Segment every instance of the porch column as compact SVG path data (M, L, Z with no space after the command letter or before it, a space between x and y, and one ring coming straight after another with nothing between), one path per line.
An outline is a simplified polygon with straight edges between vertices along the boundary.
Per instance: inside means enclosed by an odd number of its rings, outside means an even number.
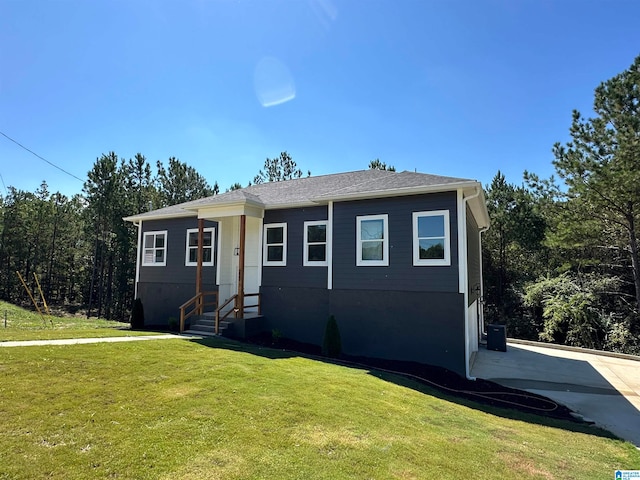
M196 296L202 292L202 274L203 252L204 223L204 219L198 219L198 237L197 256L196 279Z
M244 293L245 247L246 225L246 215L240 215L240 241L239 250L238 283L238 312L239 318L244 318Z

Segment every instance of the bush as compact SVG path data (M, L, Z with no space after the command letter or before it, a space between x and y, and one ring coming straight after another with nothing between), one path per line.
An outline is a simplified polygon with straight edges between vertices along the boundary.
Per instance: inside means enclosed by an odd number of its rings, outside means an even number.
M336 358L341 355L341 339L338 325L333 314L328 319L325 331L322 348L322 354L326 356Z
M140 298L135 299L131 313L130 319L131 329L144 329L144 311L142 302Z
M168 327L170 331L178 331L179 329L179 323L177 318L175 317L169 317L168 320Z

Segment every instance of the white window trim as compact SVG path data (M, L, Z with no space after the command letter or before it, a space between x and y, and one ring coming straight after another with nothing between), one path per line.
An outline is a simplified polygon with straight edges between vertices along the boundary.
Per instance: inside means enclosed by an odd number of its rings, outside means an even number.
M142 266L166 266L168 245L168 234L167 229L163 231L149 231L143 233L142 250ZM146 239L149 235L154 237L154 255L153 257L155 261L155 250L158 250L155 246L155 237L162 234L165 239L163 249L164 251L164 262L147 262L145 252L148 249L145 247L146 243Z
M379 215L356 216L356 266L389 266L389 237L388 214L381 214ZM383 260L362 260L361 222L368 220L379 220L383 219L383 237L382 241L383 245Z
M263 266L286 266L287 256L287 223L271 223L269 224L264 224L263 229ZM267 244L267 230L270 228L277 228L282 226L283 230L283 243ZM268 261L268 246L273 246L282 245L283 249L283 256L281 261Z
M328 233L329 233L327 220L322 220L320 221L305 221L304 223L303 262L303 266L328 266ZM326 236L324 242L316 242L308 243L308 226L317 226L319 225L325 225L325 230ZM325 261L312 261L308 259L308 247L311 245L325 245Z
M198 233L198 228L193 228L191 229L187 229L185 243L186 243L185 256L185 266L197 266L197 262L190 262L189 259L190 248L198 248L196 247L189 247L189 235L192 233ZM210 247L203 247L206 248L211 248L211 261L202 263L202 266L214 266L214 259L215 231L215 227L207 227L203 229L203 233L206 232L211 232L212 244Z
M413 232L413 266L451 266L451 261L450 257L451 253L450 242L451 242L450 235L449 212L448 210L436 210L432 211L427 211L413 212L412 216ZM419 254L418 222L418 218L429 216L444 216L444 259L420 259ZM433 237L437 239L441 237Z

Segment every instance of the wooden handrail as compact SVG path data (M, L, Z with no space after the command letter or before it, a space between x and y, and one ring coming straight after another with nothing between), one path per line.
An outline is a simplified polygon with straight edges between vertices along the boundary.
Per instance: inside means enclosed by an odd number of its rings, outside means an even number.
M186 320L192 316L197 315L203 315L205 307L217 307L218 297L218 291L209 291L207 292L200 292L179 307L180 309L180 333L184 332L184 325ZM210 296L216 297L214 301L206 302L205 299ZM188 307L193 307L191 310L187 311Z
M236 319L239 309L238 300L238 296L239 295L235 294L224 302L224 303L217 308L215 314L215 334L217 335L219 332L219 325L220 321L224 320L233 312ZM245 308L258 307L258 315L262 314L261 313L261 293L253 293L251 294L244 294L244 300L248 297L257 297L257 303L254 305L244 305ZM220 317L220 312L233 301L235 306Z
M256 304L248 305L244 304L245 308L257 307L258 309L258 315L261 315L261 293L252 293L250 294L245 294L245 298L248 297L257 297L257 302Z
M216 309L215 314L215 329L214 331L217 336L219 332L219 324L220 320L223 320L227 318L231 312L234 312L234 316L237 311L237 294L228 299L221 305ZM234 308L225 313L221 319L220 314L221 310L227 306L233 301L234 303Z

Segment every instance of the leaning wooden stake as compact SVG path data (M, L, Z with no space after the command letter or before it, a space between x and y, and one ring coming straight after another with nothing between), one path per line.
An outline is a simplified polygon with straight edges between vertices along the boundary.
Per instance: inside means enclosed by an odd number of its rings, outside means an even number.
M22 284L32 301L35 307L42 319L44 324L46 325L46 321L36 301L33 296L31 291L24 280L19 271L15 271L18 276Z
M51 318L51 313L47 303L40 284L37 276L35 272L33 274L39 292L46 312L49 317L50 322L53 327L53 321Z
M40 284L37 276L35 272L34 271L33 275L39 292L47 315L51 315L50 311L48 306Z

